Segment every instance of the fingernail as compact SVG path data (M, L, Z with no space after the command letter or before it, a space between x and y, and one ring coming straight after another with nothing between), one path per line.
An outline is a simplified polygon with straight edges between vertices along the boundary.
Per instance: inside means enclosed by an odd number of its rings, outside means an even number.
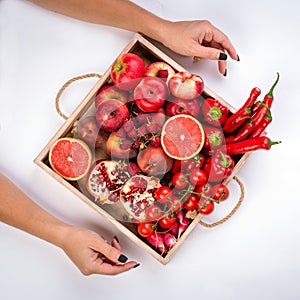
M118 240L117 236L114 236L114 238L119 244L119 238Z
M240 61L240 58L238 54L237 55L237 61Z
M227 58L227 54L226 54L222 52L221 52L219 56L219 60L226 60Z
M136 268L141 265L138 263L131 268Z
M226 69L223 75L224 76L228 75L227 74L227 69Z
M118 259L119 262L124 263L129 259L125 256L126 255L121 254Z

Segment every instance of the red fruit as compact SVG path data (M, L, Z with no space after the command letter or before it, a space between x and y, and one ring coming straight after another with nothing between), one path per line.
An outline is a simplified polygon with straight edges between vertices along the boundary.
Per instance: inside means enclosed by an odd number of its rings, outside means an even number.
M97 160L91 168L86 178L86 187L89 193L94 197L96 202L100 204L109 203L107 204L112 204L119 201L119 189L131 176L128 172L128 164L123 161L103 160Z
M116 159L114 158L129 159L134 157L137 155L137 151L131 147L131 143L128 143L126 138L119 137L117 133L118 132L112 132L109 136L107 141L106 144L106 149L111 158Z
M111 73L110 71L111 78L114 84L118 86L119 89L124 90L132 90L138 83L144 75L145 70L145 66L144 62L141 57L133 53L123 53L116 59L111 68Z
M101 146L107 139L109 134L105 131L99 128L98 124L96 120L95 116L86 116L88 117L81 118L78 122L76 129L76 135L81 139L91 146L97 148Z
M176 97L180 98L184 100L191 100L198 97L200 95L201 95L204 89L204 82L202 78L198 75L189 73L189 72L182 71L177 73L171 77L168 83L169 89L172 95Z
M169 117L180 114L187 114L193 116L197 118L199 114L200 110L200 103L198 99L186 100L184 100L180 98L173 98L175 99L170 99L167 103L165 109L166 113Z
M135 103L142 111L147 112L155 112L159 110L163 105L166 99L168 94L168 90L165 81L157 77L144 77L135 88L133 94Z
M123 103L117 100L106 100L100 104L97 109L96 114L96 119L99 126L103 130L111 132L116 131L120 128L129 117L129 111L126 105Z
M122 102L123 103L127 103L128 97L128 93L124 91L120 90L115 86L114 86L111 84L107 84L102 87L101 87L96 96L95 103L95 107L97 108L103 101L108 100L117 100Z
M198 154L201 150L204 144L205 138L205 134L202 126L200 122L195 118L189 115L180 114L169 118L165 123L162 129L161 136L161 143L164 150L167 155L175 159L181 160L185 160L193 157Z
M139 151L138 155L137 156L137 163L142 171L144 173L148 175L158 176L159 175L163 175L172 169L173 159L167 156L161 147L157 147L149 146L144 149Z
M155 201L154 194L157 189L161 186L159 180L159 178L151 176L146 176L138 174L138 175L133 176L125 182L120 191L120 200L128 214L137 220L142 222L146 221L146 211L149 206L153 205Z
M155 76L157 77L169 79L171 77L175 74L175 70L168 64L164 62L160 61L156 61L158 62L154 62L147 66L145 70L145 76Z
M92 154L87 144L81 140L76 138L70 138L67 137L58 139L51 147L48 155L49 159L49 162L54 171L58 174L63 178L67 180L73 181L78 180L84 177L87 173L91 165L92 161Z

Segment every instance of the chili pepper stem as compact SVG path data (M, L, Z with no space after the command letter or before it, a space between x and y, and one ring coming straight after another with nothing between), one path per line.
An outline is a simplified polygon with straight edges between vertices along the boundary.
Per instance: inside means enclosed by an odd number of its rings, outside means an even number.
M273 85L272 86L269 91L266 95L268 97L273 98L273 91L278 82L280 77L278 71L277 73L277 78Z

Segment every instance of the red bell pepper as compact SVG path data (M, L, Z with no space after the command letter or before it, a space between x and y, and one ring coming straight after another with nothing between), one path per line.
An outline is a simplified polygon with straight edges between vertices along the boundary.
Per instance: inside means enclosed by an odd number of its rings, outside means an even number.
M229 112L229 108L216 99L210 98L206 98L203 103L201 107L201 111L204 119L208 124L215 126L219 126L223 124L227 118Z
M208 177L208 182L221 182L229 176L230 176L234 167L235 163L231 155L225 153L221 151L219 151L214 153L211 157L207 158L203 167L203 169L206 173Z
M204 147L210 149L215 149L221 147L224 143L224 139L225 139L223 131L221 127L217 127L205 125L203 125L203 127L205 134L205 138Z

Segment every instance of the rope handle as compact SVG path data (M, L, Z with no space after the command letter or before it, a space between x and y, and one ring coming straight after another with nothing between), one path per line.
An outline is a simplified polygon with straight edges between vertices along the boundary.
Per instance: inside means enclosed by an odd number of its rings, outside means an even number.
M74 77L69 80L61 87L56 96L55 100L55 104L56 110L59 115L66 120L68 119L68 116L67 116L61 111L60 106L60 99L62 95L66 88L72 84L74 82L83 79L94 77L101 78L102 76L101 74L95 73L90 73L88 74L82 75Z
M235 213L238 209L242 203L244 198L245 193L245 189L243 184L240 179L236 176L233 177L233 178L238 184L240 188L241 194L237 203L234 208L233 208L229 214L220 220L216 222L212 223L207 223L200 220L199 223L201 225L207 228L211 228L215 227L224 223L235 214Z

